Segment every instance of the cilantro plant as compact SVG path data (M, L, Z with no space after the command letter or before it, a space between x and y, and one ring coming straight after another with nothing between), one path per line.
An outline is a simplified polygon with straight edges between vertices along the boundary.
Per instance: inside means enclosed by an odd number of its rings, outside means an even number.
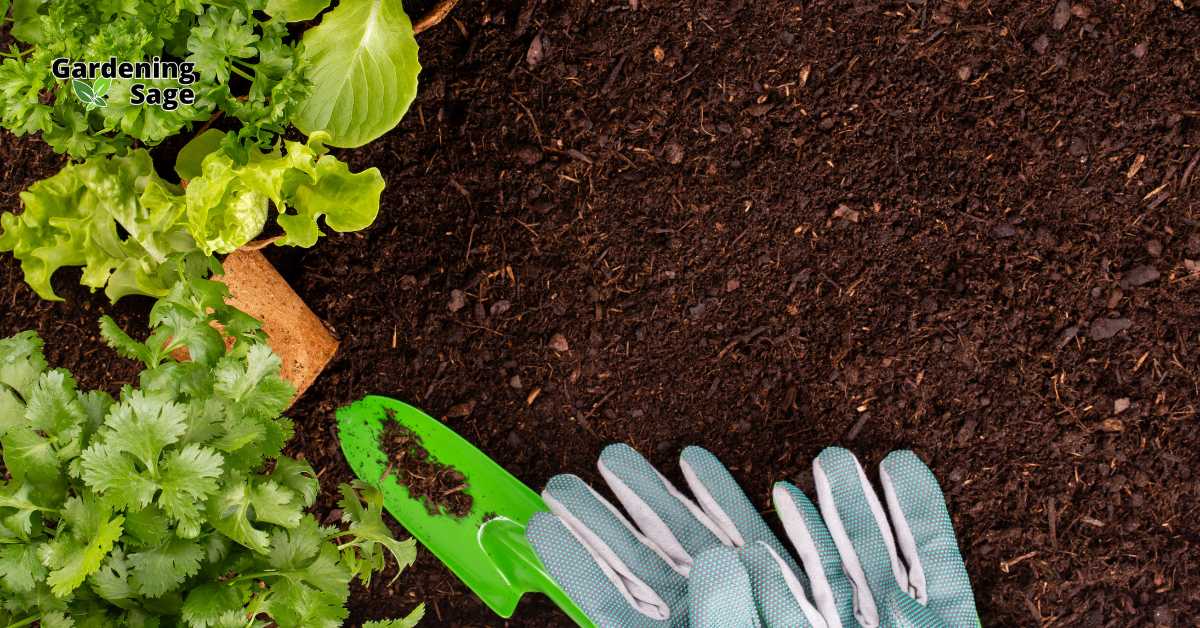
M0 625L83 626L339 626L348 613L344 606L352 579L368 582L390 555L402 569L414 562L414 542L394 540L382 520L382 495L361 482L341 487L344 528L323 526L306 511L318 495L318 482L309 464L280 453L293 428L282 415L294 390L279 377L279 360L264 343L257 321L224 304L225 288L215 281L195 280L178 282L150 313L152 332L144 342L133 339L108 318L101 319L102 336L121 354L145 364L137 386L126 385L115 400L102 391L80 391L70 373L47 366L39 338L30 331L0 342ZM409 617L386 625L413 626L424 612L420 605ZM185 348L191 359L182 362L171 356Z
M6 25L15 42L0 65L0 125L19 135L36 134L73 162L23 195L24 213L0 216L0 251L11 251L22 261L27 280L43 298L55 298L49 277L62 266L84 266L83 283L116 299L127 294L164 295L169 285L160 279L179 270L172 263L195 251L208 256L233 251L263 233L271 215L283 234L277 245L313 246L321 232L319 221L337 232L367 228L377 216L383 177L375 167L355 174L324 147L359 147L395 127L415 97L419 64L411 24L399 0L210 0L14 0L0 0L0 16L12 15ZM179 134L189 139L177 155L176 181L156 174L148 151ZM155 68L153 77L62 77L62 68L98 70L109 61ZM143 98L146 91L186 88L190 101L158 107ZM301 143L282 140L292 126L310 137ZM165 64L178 69L170 76L157 70ZM319 25L303 31L302 25L319 18Z

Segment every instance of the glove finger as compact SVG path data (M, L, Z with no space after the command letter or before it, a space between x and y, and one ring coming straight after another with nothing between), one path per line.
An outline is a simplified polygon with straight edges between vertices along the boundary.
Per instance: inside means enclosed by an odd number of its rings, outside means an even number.
M715 545L731 545L732 541L697 505L681 493L634 449L624 444L614 444L605 448L600 457L599 470L613 492L643 534L651 540L668 555L677 568L686 575L694 556Z
M882 506L856 458L846 449L831 447L822 451L814 462L814 475L821 513L840 555L844 570L854 585L857 610L870 626L880 619L875 607L894 596L894 589L907 590L907 575L899 561L889 525Z
M802 575L791 556L726 468L712 453L700 447L689 446L682 451L680 463L682 472L696 500L709 518L719 526L731 540L735 547L747 546L755 542L765 542L778 555L783 558L792 572Z
M773 489L773 502L788 537L800 558L809 579L810 597L830 628L858 625L854 615L854 589L842 566L838 550L825 524L816 508L802 491L788 482L778 482ZM868 595L867 601L874 606Z
M584 546L560 519L549 513L534 513L526 527L526 537L551 577L588 618L601 628L666 628L668 621L653 618L635 609L634 601L615 582L620 578Z
M571 475L559 475L551 479L542 496L551 510L608 570L616 576L615 584L634 601L634 605L653 616L660 616L669 608L674 606L686 593L685 577L675 571L667 559L652 547L650 541L635 531L619 512L578 477Z
M943 494L931 470L912 451L900 450L888 455L880 465L880 479L899 547L908 566L909 593L952 626L978 626L978 617L968 575L959 548Z
M718 545L696 556L688 583L689 617L691 627L761 628L762 624L759 619L754 599L749 575L738 557L738 550L722 545Z
M777 626L827 628L827 623L816 608L808 600L800 581L787 563L766 543L760 541L749 544L740 552L739 557L749 576L759 616L766 626Z

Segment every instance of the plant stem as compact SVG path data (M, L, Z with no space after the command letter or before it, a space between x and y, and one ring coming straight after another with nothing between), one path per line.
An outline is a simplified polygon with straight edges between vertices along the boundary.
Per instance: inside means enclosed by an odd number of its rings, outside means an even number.
M231 64L230 67L231 71L248 80L253 81L253 77L237 66Z
M413 26L413 30L414 34L418 34L442 22L457 4L459 0L441 0L437 5L416 22Z
M33 623L39 619L39 616L35 615L26 618L14 623L9 624L7 628L18 628L29 625Z

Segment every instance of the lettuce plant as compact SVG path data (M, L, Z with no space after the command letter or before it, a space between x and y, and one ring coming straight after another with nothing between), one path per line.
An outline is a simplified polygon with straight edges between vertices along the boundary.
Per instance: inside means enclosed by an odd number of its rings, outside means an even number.
M318 482L309 464L280 453L293 428L283 415L293 391L279 376L279 360L264 343L257 321L225 305L223 285L203 279L176 284L151 312L152 331L145 341L134 340L108 318L101 319L102 336L121 354L144 364L137 386L126 385L115 399L100 391L80 391L70 373L47 366L38 336L28 331L0 342L0 625L81 626L340 626L352 579L368 582L391 555L402 570L415 559L414 542L394 540L382 520L382 495L361 482L341 487L344 528L323 526L306 511L318 495ZM409 617L389 625L413 626L424 611L419 605ZM181 347L191 355L186 362L171 357ZM211 323L223 325L224 337Z
M324 147L359 147L395 127L415 97L419 64L411 24L399 0L247 0L14 0L0 0L0 16L11 13L10 33L17 42L0 65L0 125L19 135L35 133L72 160L59 174L33 185L22 197L25 212L0 215L0 251L11 251L22 263L27 281L42 298L56 299L49 278L62 266L83 266L83 283L115 300L127 294L164 295L178 269L205 269L205 263L176 266L169 262L231 252L261 234L272 216L282 234L275 244L311 247L321 233L319 222L338 232L367 228L377 216L383 177L375 167L355 174ZM176 156L178 181L156 172L148 152L172 136L196 132ZM146 90L183 90L192 96L167 105L147 104ZM141 65L151 78L76 78L77 71L118 73ZM310 137L302 142L284 141L282 136L293 126ZM301 33L297 25L319 18L320 24Z

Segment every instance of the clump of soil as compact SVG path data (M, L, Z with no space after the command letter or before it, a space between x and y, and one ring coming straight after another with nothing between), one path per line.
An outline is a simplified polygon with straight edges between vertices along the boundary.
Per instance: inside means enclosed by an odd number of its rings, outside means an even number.
M469 485L464 474L453 467L434 460L423 446L421 439L415 432L395 421L389 421L380 436L380 447L388 456L389 470L401 484L407 487L411 495L423 503L430 515L446 515L456 518L462 518L469 514L473 505L473 499L467 491ZM389 410L389 418L394 418L394 414Z

